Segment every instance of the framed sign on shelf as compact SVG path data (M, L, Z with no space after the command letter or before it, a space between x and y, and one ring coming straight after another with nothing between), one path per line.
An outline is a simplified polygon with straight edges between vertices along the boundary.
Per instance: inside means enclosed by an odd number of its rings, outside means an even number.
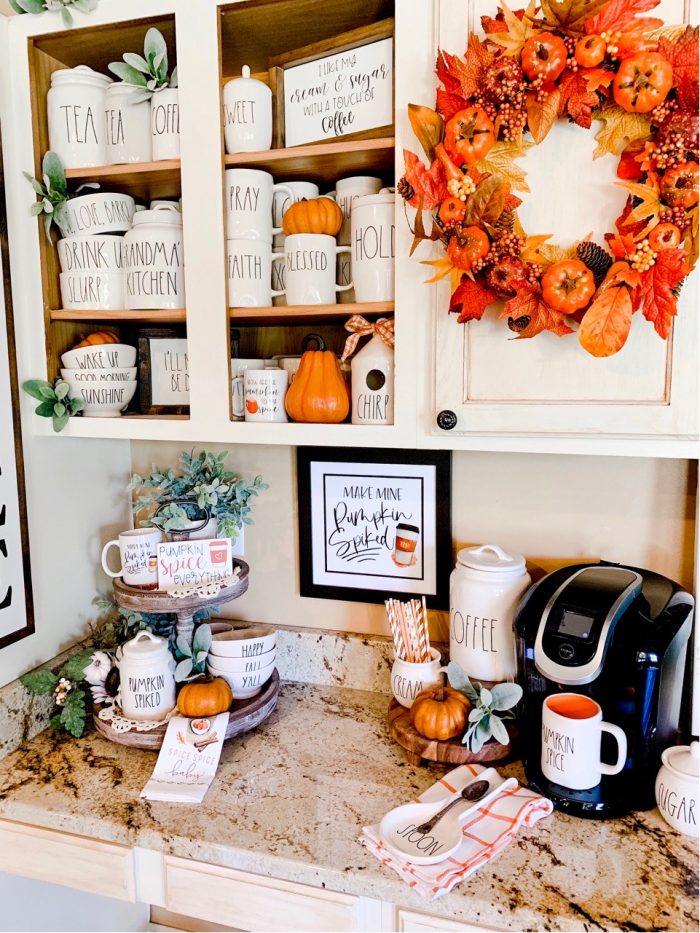
M447 609L449 601L449 577L452 565L451 540L451 452L400 450L353 450L301 447L297 451L299 526L300 591L302 596L380 603L391 597L406 598L425 595L430 608Z
M270 81L276 104L275 140L281 145L289 147L336 139L358 139L394 135L394 54L393 45L394 19L386 19L286 53L270 59Z
M187 345L187 339L179 336L174 328L142 328L138 333L139 411L143 414L189 414L189 379Z

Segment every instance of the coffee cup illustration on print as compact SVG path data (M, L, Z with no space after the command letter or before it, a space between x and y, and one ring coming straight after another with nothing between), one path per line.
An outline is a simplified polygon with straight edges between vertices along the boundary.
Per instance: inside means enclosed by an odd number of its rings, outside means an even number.
M393 556L393 560L396 565L401 568L407 568L416 564L416 550L420 536L420 530L418 526L412 524L400 523L396 525L395 534L395 546Z

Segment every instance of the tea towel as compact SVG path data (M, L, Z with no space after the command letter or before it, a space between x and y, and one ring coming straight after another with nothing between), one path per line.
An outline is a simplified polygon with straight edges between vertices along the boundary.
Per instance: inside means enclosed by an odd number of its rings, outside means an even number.
M216 773L229 720L229 713L222 713L212 717L189 718L177 715L170 719L153 774L139 795L150 800L189 803L201 803Z
M469 876L501 852L515 837L522 826L531 827L542 818L551 815L553 808L551 801L520 785L508 782L502 792L482 807L478 807L462 824L462 841L458 850L446 860L432 865L415 865L387 849L381 841L379 824L364 828L358 840L384 864L390 867L410 886L427 899L434 900L449 892L456 883ZM435 802L447 798L460 791L485 769L483 765L469 764L454 769L416 798L417 802Z

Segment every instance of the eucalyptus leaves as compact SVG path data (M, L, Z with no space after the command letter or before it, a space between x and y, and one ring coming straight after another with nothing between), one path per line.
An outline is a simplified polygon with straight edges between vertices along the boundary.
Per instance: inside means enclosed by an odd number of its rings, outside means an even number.
M465 694L473 705L468 716L469 725L462 739L462 743L468 746L472 752L479 752L484 744L492 738L504 745L509 745L510 739L504 720L515 719L514 709L522 698L523 690L518 684L508 682L494 685L489 690L477 682L472 683L459 665L452 660L446 669L451 687Z
M34 14L40 14L47 11L60 11L64 26L69 29L73 24L73 17L71 11L73 9L86 14L92 12L97 6L98 0L9 0L11 6L16 13L21 14L27 13Z
M209 624L203 623L196 628L193 638L191 648L187 639L183 636L178 637L176 643L178 663L175 670L175 682L185 682L200 678L205 672L206 661L212 641L212 632Z
M36 415L52 418L53 428L56 433L60 432L65 427L72 416L77 415L82 411L84 404L82 400L68 398L69 384L59 378L52 386L48 381L36 379L25 381L22 387L26 393L40 402L35 411Z
M168 78L168 57L165 39L158 29L152 27L147 30L144 42L144 55L130 52L123 53L123 62L113 62L108 65L110 71L118 77L126 84L135 88L130 98L133 104L150 99L154 93L169 87L174 88L178 87L177 68L173 69L172 74Z

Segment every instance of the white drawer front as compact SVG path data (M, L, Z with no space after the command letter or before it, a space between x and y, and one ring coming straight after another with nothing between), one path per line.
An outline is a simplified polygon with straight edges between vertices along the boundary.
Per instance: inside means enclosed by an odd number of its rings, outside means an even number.
M165 860L166 907L170 911L195 917L254 933L264 931L350 931L354 929L356 898L301 885L285 882L179 858L167 856Z
M486 933L493 928L460 923L444 918L401 909L397 909L397 930L401 933L470 933L470 931L478 931L478 933Z
M134 876L132 851L127 847L8 821L0 821L0 869L9 873L87 891L94 894L134 901Z

